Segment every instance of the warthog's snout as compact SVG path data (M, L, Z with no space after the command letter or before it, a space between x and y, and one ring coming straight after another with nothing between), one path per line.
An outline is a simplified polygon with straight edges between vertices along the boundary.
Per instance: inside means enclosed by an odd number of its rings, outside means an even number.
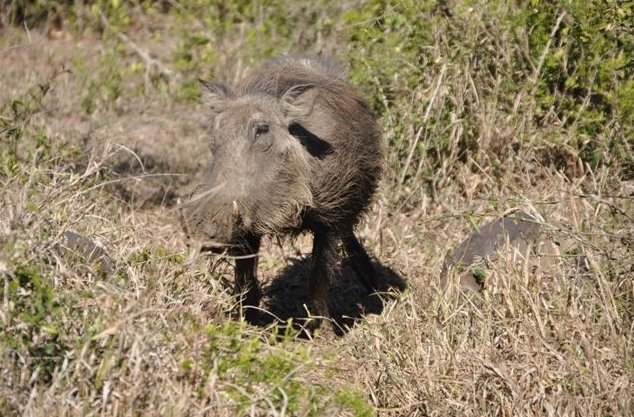
M182 225L189 238L193 237L192 232L193 230L197 242L203 251L210 251L216 253L221 253L228 250L239 248L245 245L244 219L240 214L237 201L223 202L213 198L194 199L181 208L180 219Z

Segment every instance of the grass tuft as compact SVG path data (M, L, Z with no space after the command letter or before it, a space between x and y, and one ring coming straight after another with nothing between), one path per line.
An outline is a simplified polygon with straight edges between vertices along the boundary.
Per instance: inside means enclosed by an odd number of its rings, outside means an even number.
M119 0L70 1L5 1L0 8L0 398L1 416L25 415L182 416L446 416L505 416L632 415L634 372L634 294L632 252L634 240L634 158L633 7L630 2L446 1L259 2ZM407 288L373 297L360 296L344 269L331 297L342 317L340 337L325 331L306 341L288 322L253 326L233 316L232 267L225 258L188 258L174 203L195 185L208 157L205 112L197 85L199 77L234 82L268 57L284 52L334 56L347 67L350 78L379 116L387 146L386 172L373 207L357 230L382 270ZM309 261L310 241L300 236L293 241L264 241L260 272L265 296L261 307L278 315L300 307L307 290L301 275ZM504 245L469 269L443 273L446 257L478 227L520 208L543 216L539 237L518 248ZM468 291L458 285L466 272L482 291Z

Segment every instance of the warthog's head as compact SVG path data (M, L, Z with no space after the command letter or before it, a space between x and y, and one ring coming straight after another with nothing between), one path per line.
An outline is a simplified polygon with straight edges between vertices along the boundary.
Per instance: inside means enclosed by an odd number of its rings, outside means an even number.
M310 156L289 130L295 120L306 116L312 112L318 90L309 86L299 86L291 89L279 99L273 96L262 94L247 94L235 95L227 88L218 84L203 83L205 100L211 108L210 139L211 159L204 183L197 190L181 211L181 221L187 234L209 249L240 246L252 235L284 233L299 226L303 209L311 205L312 199L309 183L311 173L308 160Z

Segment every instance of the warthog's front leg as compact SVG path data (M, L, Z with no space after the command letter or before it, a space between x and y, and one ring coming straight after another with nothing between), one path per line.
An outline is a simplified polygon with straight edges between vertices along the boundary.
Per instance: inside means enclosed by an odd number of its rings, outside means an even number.
M312 264L309 279L309 288L311 300L310 312L319 316L326 317L330 317L330 308L329 293L330 287L338 266L339 259L337 245L338 240L335 234L330 231L315 231L314 238L312 256Z
M358 277L361 281L368 292L375 292L378 288L378 283L377 276L369 256L363 246L358 240L351 229L350 230L347 235L342 238L345 251Z
M257 277L257 272L258 254L261 238L258 236L251 236L246 239L245 245L241 248L232 253L236 257L235 276L235 286L234 291L236 296L240 297L240 307L247 307L244 313L246 318L250 321L256 317L256 310L248 307L257 307L261 297L261 293Z

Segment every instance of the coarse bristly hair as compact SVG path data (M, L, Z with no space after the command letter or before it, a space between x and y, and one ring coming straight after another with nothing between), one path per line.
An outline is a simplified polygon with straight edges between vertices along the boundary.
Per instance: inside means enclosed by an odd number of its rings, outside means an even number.
M369 204L382 171L383 153L378 126L371 110L348 83L341 67L324 59L284 56L271 61L234 88L209 83L205 85L205 98L212 111L212 140L222 141L222 145L212 144L212 163L207 183L201 188L202 196L194 200L185 214L186 230L193 235L210 235L221 243L231 243L240 233L285 234L324 228L337 231L352 228ZM276 152L257 152L254 146L248 147L237 137L248 130L247 124L252 123L253 114L280 124L281 129L271 128ZM254 167L260 159L266 162L259 168ZM240 215L231 217L236 205Z
M283 57L272 61L233 89L217 84L205 83L205 96L211 110L210 144L212 156L206 184L200 197L194 197L184 210L181 217L186 233L205 240L201 248L229 247L235 257L235 292L243 306L257 306L261 294L257 277L257 256L262 236L267 234L282 235L310 231L313 235L312 263L308 283L311 299L309 310L322 317L330 316L329 288L339 266L338 244L341 243L358 276L368 291L377 290L377 280L369 256L352 231L361 214L368 206L380 177L383 155L379 130L373 113L348 83L340 70L326 61L308 58ZM255 310L246 309L253 319Z

